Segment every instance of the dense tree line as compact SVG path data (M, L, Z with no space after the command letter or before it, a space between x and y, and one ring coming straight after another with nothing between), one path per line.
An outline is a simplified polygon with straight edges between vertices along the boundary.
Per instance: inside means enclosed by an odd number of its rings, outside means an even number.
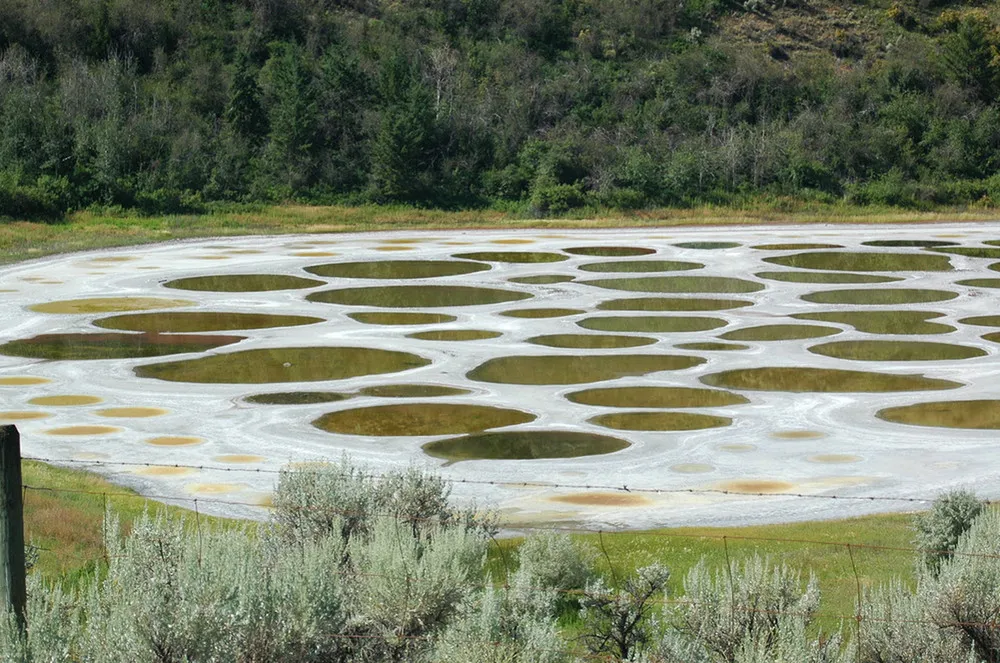
M0 216L45 217L95 205L164 212L198 209L216 202L397 202L447 208L485 206L549 213L584 206L634 208L732 202L763 196L895 205L1000 204L1000 33L995 9L937 0L856 0L853 4L875 27L877 40L861 43L855 34L810 35L816 46L795 51L733 39L723 27L736 16L779 9L769 0L225 0L0 0ZM781 11L817 12L809 0L783 0Z

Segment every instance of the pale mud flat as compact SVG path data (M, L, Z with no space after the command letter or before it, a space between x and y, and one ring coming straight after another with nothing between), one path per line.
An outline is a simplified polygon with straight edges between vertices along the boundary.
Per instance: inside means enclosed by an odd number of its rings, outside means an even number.
M926 497L959 485L1000 498L997 430L904 425L878 419L877 410L926 402L1000 399L1000 343L982 338L1000 328L960 323L961 318L997 315L1000 289L957 284L964 280L1000 279L989 267L1000 260L906 248L863 246L869 240L936 240L983 248L1000 237L1000 223L888 226L690 228L572 231L403 232L190 241L52 257L0 268L0 344L45 334L107 333L93 321L131 313L106 304L70 306L67 312L37 312L30 307L78 299L137 298L136 312L213 311L321 318L321 323L204 333L244 337L206 352L120 359L52 360L0 355L0 408L21 431L24 455L65 461L98 459L136 466L92 466L115 481L179 504L197 497L201 511L261 518L277 477L272 469L347 455L380 471L418 464L452 478L484 483L455 484L453 496L499 509L511 525L543 522L606 527L743 524L829 518L921 507L905 502L801 498L780 495ZM649 408L615 408L570 402L568 394L589 389L644 386L708 388L699 378L717 372L762 367L807 367L915 375L960 383L959 388L885 393L801 393L731 389L749 403L668 410L700 414L732 424L697 430L618 430L588 421L601 415ZM322 431L311 423L327 413L406 403L479 405L521 411L535 420L494 430L563 430L615 437L631 445L617 452L571 458L448 461L425 454L421 445L456 436L347 434ZM135 367L266 348L323 346L364 348L414 354L423 365L375 375L267 384L187 382L137 377ZM678 355L705 359L692 367L576 384L507 384L470 379L466 373L487 361L508 356L619 355ZM869 272L902 280L880 284L797 283L755 277L756 272L809 271L763 261L775 257L830 251L946 256L953 270ZM450 285L508 291L523 298L497 303L390 309L358 304L306 300L308 294L339 288ZM807 348L831 341L886 340L957 344L982 351L972 358L925 361L857 361L811 353ZM375 279L317 275L304 268L325 264L382 260L473 260L491 267L476 272L411 279ZM798 313L881 310L940 312L930 322L953 327L954 332L900 335L865 334L851 325L791 318ZM705 276L742 279L762 286L754 291L701 294L609 289L585 284L599 279ZM247 292L190 291L163 286L177 278L235 274L288 275L323 283L306 288ZM952 299L880 306L812 303L800 297L821 291L881 288L936 290L956 294ZM589 318L642 315L711 317L723 321L697 331L594 331L576 323ZM814 338L743 340L731 350L678 349L676 345L713 343L736 329L790 324L834 326L840 333ZM742 300L753 304L724 310L663 311L597 309L603 301L649 297ZM592 334L634 335L654 341L633 347L553 347L525 342L539 336ZM297 390L349 394L349 398L297 405L258 405L243 400L250 395ZM623 273L579 268L596 263L651 260L704 264L684 271ZM367 324L348 316L357 313L440 313L416 324ZM377 387L402 384L452 387L441 396L385 397ZM487 252L554 254L543 262L506 262L452 256ZM601 257L568 248L645 247L643 254ZM141 463L222 466L234 471L152 469ZM503 312L533 308L566 310L553 318ZM792 244L830 244L844 248L772 248ZM608 490L623 487L667 490L662 494ZM727 490L764 496L676 491Z

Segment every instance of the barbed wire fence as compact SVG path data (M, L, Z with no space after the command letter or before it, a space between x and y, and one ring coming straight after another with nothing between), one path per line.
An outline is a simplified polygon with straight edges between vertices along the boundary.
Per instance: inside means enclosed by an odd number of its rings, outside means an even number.
M843 568L853 580L856 610L852 613L827 611L805 613L793 610L770 610L751 604L732 603L732 612L780 617L807 617L812 620L833 624L838 628L851 624L856 638L861 638L865 623L921 624L940 628L942 622L928 617L877 616L865 614L862 608L869 582L863 563L873 555L895 554L913 559L922 554L962 555L1000 560L1000 552L940 551L854 540L835 540L741 534L658 530L633 531L566 523L518 523L515 530L526 533L545 533L598 536L611 575L616 577L614 558L604 547L605 538L642 536L663 539L665 548L668 542L712 541L721 547L731 584L732 570L729 544L761 544L791 550L797 547L835 549L843 552ZM846 495L828 493L766 492L553 482L496 480L437 477L442 481L455 484L583 490L660 495L676 494L717 495L756 499L783 498L902 503L917 507L930 505L936 498L928 496ZM258 502L221 498L81 489L21 482L18 491L23 501L30 495L84 495L103 498L106 507L110 500L141 500L189 505L200 542L204 505L266 509ZM292 469L245 468L199 464L161 463L25 457L21 460L64 466L100 468L172 468L229 473L280 475L283 471L334 473L330 467L309 468L307 463ZM502 581L491 579L467 583L467 589L507 588L514 567L504 543L491 536L498 563L503 569ZM307 505L282 505L282 508L323 512L327 515L344 517L379 516L409 523L433 518L420 518L389 511L361 513L349 510ZM951 620L949 626L1000 630L999 615L996 620L984 621ZM665 595L650 602L665 606L698 606L703 604L688 598ZM570 654L578 660L619 660L611 656L571 648L560 652ZM385 637L378 635L331 633L323 636L346 640ZM372 573L364 574L352 571L330 571L355 576L390 578L389 574ZM12 596L9 587L0 587L6 594L7 604L17 609L17 596ZM578 598L584 596L584 590L547 590ZM387 475L377 472L354 473L350 476L378 479ZM433 636L398 636L427 642ZM6 559L3 541L0 536L0 555ZM500 646L499 642L483 641L482 646ZM997 505L1000 500L987 500L986 504ZM42 553L52 554L56 552L40 548ZM115 558L105 552L106 562ZM83 555L72 551L65 553L58 554ZM407 582L421 580L408 577Z

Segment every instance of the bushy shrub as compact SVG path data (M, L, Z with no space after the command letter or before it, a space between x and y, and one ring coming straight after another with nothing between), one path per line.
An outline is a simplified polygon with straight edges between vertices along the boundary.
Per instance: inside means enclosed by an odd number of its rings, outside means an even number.
M655 563L639 569L631 576L624 580L619 588L611 588L601 579L589 583L581 600L581 619L584 625L581 638L592 654L609 656L614 660L630 661L637 660L645 653L653 637L654 625L650 618L656 599L664 593L671 571L665 566Z
M663 616L668 628L657 651L663 660L673 663L707 663L743 661L803 661L832 662L840 660L840 641L836 638L821 640L808 637L806 629L819 604L819 592L815 577L811 577L803 590L800 574L784 565L776 565L766 558L756 555L735 566L729 574L724 570L710 571L703 562L692 568L684 580L685 600L665 609ZM792 651L803 658L788 657Z
M914 520L914 528L916 532L915 543L921 552L921 560L928 571L935 576L939 572L942 562L950 557L950 553L955 549L961 536L972 526L973 522L983 511L985 505L972 492L964 490L956 490L945 493L937 498L928 512L917 516Z

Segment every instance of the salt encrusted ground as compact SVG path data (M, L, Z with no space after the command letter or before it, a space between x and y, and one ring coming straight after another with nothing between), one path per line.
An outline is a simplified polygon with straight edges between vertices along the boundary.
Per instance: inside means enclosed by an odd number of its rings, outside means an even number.
M89 323L108 314L44 314L28 310L34 304L87 297L158 296L196 300L196 306L177 310L216 310L311 315L328 319L319 325L238 332L249 340L213 352L282 346L341 345L409 351L432 360L431 365L406 372L319 383L248 385L175 383L134 377L133 366L182 358L56 362L0 356L0 377L35 376L52 380L44 385L0 386L0 411L44 411L48 418L15 421L22 433L24 455L56 459L188 464L273 471L288 462L337 457L344 451L378 469L418 464L438 468L445 477L504 482L520 481L671 489L727 487L733 481L781 482L790 491L820 495L932 496L941 489L962 485L997 498L1000 455L994 451L998 432L907 426L879 421L873 414L884 407L930 401L1000 398L1000 346L980 338L994 329L958 324L958 318L997 314L998 291L954 285L968 278L1000 278L989 260L952 255L953 272L893 273L906 281L882 285L810 285L754 279L754 272L783 270L761 259L798 252L752 250L756 244L811 242L841 244L848 250L895 252L921 250L864 247L869 239L948 239L969 247L1000 237L1000 223L878 227L867 226L507 232L418 232L206 240L52 257L0 269L1 342L47 333L98 331ZM575 325L602 301L626 297L687 296L607 290L582 284L589 279L651 275L599 274L576 270L584 262L666 259L706 263L706 269L675 274L729 276L761 281L767 288L752 294L699 296L753 300L753 307L724 311L657 315L701 315L727 319L729 326L706 332L660 335L657 345L600 352L690 354L709 360L699 367L591 385L535 386L490 384L468 380L465 373L487 359L509 355L571 354L581 352L526 344L523 339L543 334L588 332ZM524 428L556 427L626 437L633 446L616 454L561 460L463 462L448 466L421 453L420 445L436 437L377 438L336 435L315 429L309 422L325 412L403 400L364 397L310 406L266 406L245 404L241 398L255 393L302 390L353 391L366 386L403 383L445 384L470 389L472 394L439 400L517 408L539 416ZM390 259L439 259L470 251L559 251L573 246L633 245L657 249L657 255L623 258L579 256L551 264L495 264L491 271L436 279L432 282L500 287L534 294L534 299L495 305L437 309L459 317L446 325L407 327L365 325L346 317L347 312L372 309L307 302L308 290L249 293L186 292L162 287L169 278L227 273L279 273L313 277L302 268L327 262ZM811 366L925 375L964 382L962 389L888 394L837 394L744 392L751 404L697 411L733 417L733 426L693 432L613 432L585 421L607 409L568 403L563 394L594 386L627 385L703 386L697 378L722 370L760 366ZM632 495L631 505L578 504L603 501L601 490L458 484L454 495L498 506L515 522L553 521L635 527L690 524L740 524L848 516L916 505L901 503L700 494ZM844 325L790 320L790 313L859 308L808 303L798 297L821 289L911 287L950 290L961 295L952 301L890 307L945 313L933 321L957 326L952 334L901 337L981 347L989 356L970 360L930 362L851 362L814 355L805 348L824 341L878 338ZM204 471L158 476L140 468L109 466L96 469L146 494L252 503L265 499L275 480L274 473ZM778 322L831 325L845 332L825 339L756 343L743 352L677 351L674 344L710 340L730 329ZM407 333L432 328L496 330L502 337L450 344L405 338ZM500 311L533 307L580 308L587 314L548 320L501 317ZM100 405L43 408L26 403L30 398L81 393L105 399ZM119 419L97 416L98 409L145 405L170 411L159 417ZM46 431L71 425L111 425L122 429L110 435L56 436ZM535 286L507 282L509 278L537 274L573 274L578 282ZM155 447L144 441L157 436L196 436L206 441L197 446ZM738 241L742 247L720 250L682 249L671 244L690 241ZM224 514L262 516L260 508L205 503L200 508ZM261 463L228 464L215 459L233 454L262 456ZM392 283L329 278L323 288ZM775 433L812 430L818 436L783 440ZM726 450L733 445L753 445L753 450ZM510 239L531 239L528 244L504 244ZM819 455L846 462L816 462Z

